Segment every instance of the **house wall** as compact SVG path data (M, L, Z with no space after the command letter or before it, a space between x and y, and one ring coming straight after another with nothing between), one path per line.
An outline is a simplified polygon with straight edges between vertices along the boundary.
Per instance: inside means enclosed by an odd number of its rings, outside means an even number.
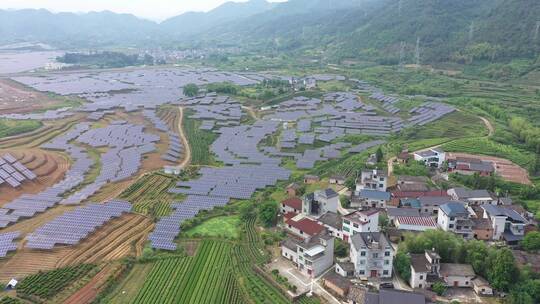
M284 204L281 204L280 209L281 213L284 214L285 214L289 212L300 213L301 211L302 210L295 209L291 207Z
M345 297L346 296L348 292L348 287L347 289L343 289L340 287L334 284L332 281L328 280L324 280L324 285L329 289L336 294L341 297Z
M311 267L313 271L312 277L317 277L333 265L334 239L332 238L326 242L324 255L318 259L313 261Z
M390 278L392 275L393 252L390 248L380 249L374 249L364 248L353 254L351 248L351 260L355 266L355 275L362 279L366 279L371 277L371 271L377 271L377 277L384 278ZM389 251L391 253L388 257L384 255L385 251ZM366 252L365 256L361 255L362 250ZM373 257L375 253L378 257Z
M450 219L445 213L440 210L439 210L437 218L437 223L441 229L445 231L449 231L450 229L450 225L453 224L455 228L455 219L454 221L450 221Z
M426 282L427 272L415 272L413 267L411 265L411 277L410 282L409 282L412 288L426 288Z
M449 276L443 278L447 285L447 286L452 287L472 287L471 281L474 277L464 276ZM455 285L455 282L457 282L457 285Z
M493 229L473 229L473 233L475 238L479 240L485 240L483 241L491 240L493 237Z
M304 239L310 237L309 235L298 229L290 225L286 224L285 225L286 229L292 234Z
M493 231L493 239L496 240L500 240L505 229L506 217L507 216L491 216L490 218L492 223ZM485 211L484 214L484 218L488 218L489 216Z
M283 257L287 259L293 261L291 262L297 263L297 252L290 249L284 246L281 246L281 253Z
M437 227L429 226L414 225L398 224L400 223L396 221L396 226L399 230L416 231L425 231L433 229L437 229Z
M347 272L340 267L338 263L337 265L336 263L335 272L343 277L347 277Z
M473 288L476 293L476 294L480 295L491 296L493 295L493 289L487 286L477 286L475 284Z

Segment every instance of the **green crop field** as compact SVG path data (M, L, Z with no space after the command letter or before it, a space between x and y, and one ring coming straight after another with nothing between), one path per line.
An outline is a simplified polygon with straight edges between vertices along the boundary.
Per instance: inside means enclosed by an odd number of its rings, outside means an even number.
M203 241L195 257L170 258L161 260L155 263L151 271L148 275L143 286L132 303L242 303L238 290L234 287L236 283L230 269L229 257L231 250L231 243L212 241Z
M146 215L150 215L158 218L170 214L171 210L170 204L174 201L172 195L168 193L168 189L172 187L175 181L173 177L160 173L153 173L142 177L124 191L119 197L132 203L134 207L133 211Z
M23 302L21 300L17 299L7 296L0 298L0 304L22 304Z
M185 114L182 125L191 149L191 165L216 165L217 163L213 155L210 150L210 146L214 141L217 137L217 135L210 131L200 130L201 121L194 119L190 118L191 113L189 110L185 112Z
M207 237L224 238L237 239L240 235L240 230L239 232L241 222L239 216L224 216L212 218L186 231L185 234L188 237Z
M18 284L16 288L18 296L26 298L30 297L31 298L35 297L39 299L49 299L57 294L70 284L82 277L94 268L96 265L88 264L81 264L81 265L62 268L29 276L25 278Z
M42 123L38 121L34 120L16 120L0 119L0 138L12 136L33 131L41 127Z

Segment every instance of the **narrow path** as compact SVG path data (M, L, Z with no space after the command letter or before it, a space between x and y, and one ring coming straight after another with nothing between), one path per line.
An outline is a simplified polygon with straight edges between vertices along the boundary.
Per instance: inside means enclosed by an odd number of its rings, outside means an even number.
M241 106L241 108L246 110L249 115L254 119L257 120L258 118L255 112L252 107L245 106Z
M483 122L488 130L488 133L487 137L491 137L494 133L494 131L495 131L493 126L489 120L483 117L479 116L478 116Z
M180 137L181 140L185 148L184 151L184 157L183 161L179 164L178 168L182 169L189 165L191 161L191 149L183 128L184 111L183 107L179 107L179 112L180 112L178 124L178 129Z

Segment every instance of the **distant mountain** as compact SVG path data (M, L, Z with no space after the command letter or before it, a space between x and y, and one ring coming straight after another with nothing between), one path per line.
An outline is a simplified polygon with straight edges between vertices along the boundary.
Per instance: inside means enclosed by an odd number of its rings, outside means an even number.
M443 62L450 61L463 63L486 60L494 61L525 57L534 58L540 54L540 35L539 30L540 1L536 0L319 0L291 0L281 3L269 3L264 0L253 0L240 3L228 2L215 9L205 13L187 13L169 19L159 24L129 15L106 12L82 14L61 13L55 14L42 10L0 11L0 44L28 41L37 41L58 46L93 47L121 45L119 46L205 46L228 45L259 52L298 52L309 51L333 60L352 58L372 60L384 63L397 64L401 58L406 63L415 62L417 40L421 63Z
M85 14L63 13L54 14L46 10L38 10L26 9L24 10L0 10L0 40L3 44L30 41L38 41L62 47L67 46L107 46L121 44L129 44L139 42L152 36L157 30L157 24L136 17L128 14L117 14L109 11L93 12Z
M249 17L272 9L276 5L263 0L251 0L247 2L227 2L216 8L208 12L189 12L166 20L159 25L161 32L167 36L178 37L182 37L188 35L195 35L206 31L221 24Z

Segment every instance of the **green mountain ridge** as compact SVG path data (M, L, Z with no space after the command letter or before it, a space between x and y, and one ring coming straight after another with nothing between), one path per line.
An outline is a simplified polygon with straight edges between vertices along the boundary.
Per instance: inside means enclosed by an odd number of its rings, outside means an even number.
M376 60L385 63L415 63L417 39L420 63L450 62L467 63L475 61L504 61L513 58L536 58L540 52L540 34L536 34L536 26L540 18L540 1L534 0L343 0L292 0L281 3L270 3L263 0L252 0L248 2L236 3L230 2L206 13L187 13L167 20L159 24L129 15L106 12L84 14L80 15L68 13L55 14L42 10L0 11L0 42L5 44L31 40L63 46L86 47L97 47L111 45L144 46L148 45L187 46L236 46L261 53L290 52L300 54L305 51L321 54L333 61L344 59Z

